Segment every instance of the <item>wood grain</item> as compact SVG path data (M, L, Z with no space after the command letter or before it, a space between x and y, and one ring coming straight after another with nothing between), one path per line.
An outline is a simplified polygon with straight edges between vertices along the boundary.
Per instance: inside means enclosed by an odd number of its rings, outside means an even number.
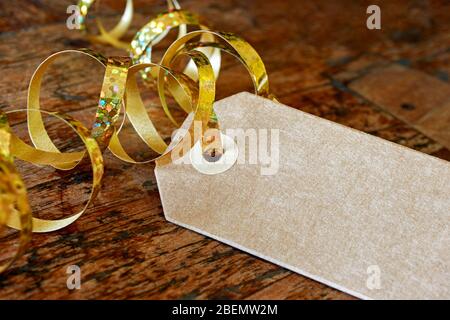
M164 219L152 165L136 166L123 163L106 153L106 175L101 193L87 213L74 224L62 231L34 236L30 249L7 273L0 276L0 298L5 299L331 299L353 299L346 294L169 223ZM376 65L396 64L434 78L448 86L450 68L450 3L444 0L422 1L379 1L382 11L382 30L369 30L365 27L366 9L371 1L298 1L249 1L227 0L201 1L185 0L182 6L201 15L204 21L215 29L238 33L249 41L258 51L266 63L273 91L282 103L445 159L450 160L450 152L434 140L430 133L440 135L442 126L420 132L390 110L351 88L352 81L365 81L361 77ZM123 53L119 50L87 42L79 33L65 28L66 9L72 0L20 0L0 2L0 105L3 110L25 107L28 82L37 65L52 52L69 48L90 47L108 55ZM60 110L71 114L89 125L93 118L103 75L102 69L84 58L67 57L50 69L44 81L41 103L45 110ZM35 168L20 161L19 166L27 183L35 215L55 218L69 214L79 208L89 191L89 165L84 165L76 171L62 174L46 168ZM218 99L243 90L251 91L251 83L243 68L231 58L226 58L218 87ZM165 9L164 1L138 0L136 4L137 13L132 25L135 31L153 15ZM67 151L80 142L62 124L52 123L49 128L58 145ZM68 290L66 286L66 268L73 264L80 265L82 272L82 286L80 290ZM123 135L127 148L142 157L147 156L142 145L129 130ZM117 19L117 1L104 1L106 23ZM161 128L168 130L169 125L156 105L149 109ZM393 89L384 98L392 103L404 101ZM14 129L25 136L25 125L20 120ZM153 93L145 92L146 103L157 102ZM428 108L419 104L414 108Z

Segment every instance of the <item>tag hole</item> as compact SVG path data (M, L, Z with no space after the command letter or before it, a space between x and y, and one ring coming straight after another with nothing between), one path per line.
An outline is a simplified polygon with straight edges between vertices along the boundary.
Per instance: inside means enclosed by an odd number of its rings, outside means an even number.
M203 157L206 161L214 163L215 162L219 161L225 152L225 150L223 149L221 150L217 148L213 148L204 152L203 153Z
M204 174L213 175L225 172L232 167L236 163L238 156L238 149L234 140L227 135L221 134L222 146L213 145L207 146L206 152L202 150L201 142L199 140L190 151L190 160L193 167L198 171Z

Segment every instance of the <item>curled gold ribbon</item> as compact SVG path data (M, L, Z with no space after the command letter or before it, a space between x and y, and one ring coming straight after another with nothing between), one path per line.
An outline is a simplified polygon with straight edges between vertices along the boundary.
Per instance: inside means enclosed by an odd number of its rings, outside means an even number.
M201 24L197 16L187 11L182 10L177 0L167 0L168 11L159 15L152 19L137 32L130 43L125 42L120 40L128 29L131 23L133 15L133 0L127 0L125 9L119 23L109 32L105 30L100 20L96 18L96 23L98 27L100 34L95 36L89 34L86 19L90 8L94 4L95 0L80 0L78 3L80 13L78 20L81 30L86 33L91 41L109 44L115 47L127 50L132 58L134 64L143 63L152 63L152 49L156 45L174 28L179 28L178 38L182 38L187 32L187 26L194 26L204 30L209 30L206 26ZM216 79L218 77L221 63L221 55L219 49L212 47L199 48L199 50L206 54L213 68ZM185 67L184 72L190 79L198 80L195 63L191 59ZM144 80L149 80L156 79L157 73L148 68L141 71L141 75ZM210 42L214 41L214 35L209 33L203 33L201 40L203 42ZM169 90L171 93L177 89L173 86L169 84ZM176 92L173 98L178 99Z
M137 162L128 155L121 144L118 135L121 125L117 131L117 122L123 97L127 91L127 100L126 114L139 135L149 147L166 158L170 152L164 155L167 145L158 133L148 116L141 98L135 77L136 70L143 70L147 68L160 68L165 71L164 79L172 78L171 84L179 86L178 94L183 97L185 110L199 112L207 107L210 113L214 99L214 73L203 73L199 81L200 87L209 88L200 90L197 97L196 93L181 74L156 64L141 64L130 67L130 59L126 57L114 57L108 58L87 49L81 50L68 50L55 53L42 62L33 75L30 84L28 98L28 110L40 110L40 91L42 79L49 66L60 56L64 54L79 54L87 56L106 66L106 70L95 121L92 132L92 136L103 148L108 147L113 154L124 161L135 163L141 163L156 160L153 159ZM28 112L28 128L32 142L36 148L50 152L57 156L45 157L46 163L58 169L67 170L74 168L84 156L84 152L61 153L47 133L41 114L34 112ZM202 68L210 67L209 60L201 53L196 53L198 65ZM36 155L22 151L24 160L32 162ZM192 107L194 97L200 103L200 108ZM202 54L202 59L198 58Z
M197 30L189 33L183 37L176 40L166 51L161 61L162 66L170 67L176 58L183 54L195 51L199 48L206 46L213 47L220 49L235 56L246 68L252 80L255 90L254 94L270 98L274 97L270 94L268 76L263 62L261 58L253 47L243 39L231 33L218 32L209 30ZM162 74L160 70L158 81L159 92L162 105L169 119L176 123L172 116L166 103L164 90L162 90L163 83L161 81ZM189 42L197 37L200 37L205 34L209 34L214 36L214 38L222 40L223 44L219 42L210 42L206 43L200 42Z
M184 86L185 82L181 81L182 78L180 74L170 69L153 63L132 65L128 71L128 78L126 90L126 115L134 128L143 141L153 150L161 155L153 159L142 161L137 161L131 158L123 149L120 145L118 134L120 130L113 137L110 142L109 148L112 153L124 161L132 163L146 163L152 161L169 162L174 150L179 150L183 144L187 141L186 137L188 133L179 141L169 148L160 135L151 120L148 116L138 88L135 75L141 71L148 68L155 68L161 70L163 77L162 85L159 89L164 91L164 83L168 82L167 78L173 78L175 82L181 87L181 92L189 102L190 113L192 113L194 121L200 121L203 129L205 128L209 120L215 95L215 82L213 70L206 56L200 52L193 52L192 57L199 67L199 89L195 106L192 99L193 93L189 88Z
M85 145L90 158L93 174L92 188L88 201L80 212L69 217L55 220L50 220L33 217L27 196L26 188L14 164L14 158L28 161L30 157L33 164L44 165L51 163L62 154L36 149L28 145L15 135L10 129L6 113L0 111L0 227L9 227L20 230L19 247L14 256L7 262L0 266L0 274L4 271L24 252L33 232L47 232L57 230L67 226L76 220L84 213L98 193L100 189L101 180L104 172L102 155L99 147L94 138L90 137L89 131L80 123L69 116L62 114L29 109L27 112L45 113L55 117L69 125L79 136ZM7 113L15 113L23 110L15 110Z
M42 78L46 70L56 58L62 54L73 53L82 54L94 59L106 68L105 76L101 92L94 125L92 130L87 130L78 122L68 116L56 113L51 114L64 121L78 134L86 146L86 150L91 160L93 171L93 187L89 199L83 209L78 213L67 218L56 220L48 220L33 218L33 232L46 232L60 229L72 223L82 215L98 193L103 172L103 164L101 146L107 146L111 137L115 131L115 123L119 116L127 78L127 73L130 62L130 58L116 57L107 58L88 50L69 50L50 55L37 69L33 75L30 84L28 98L28 107L27 111L29 132L34 148L26 144L15 136L11 139L11 147L14 151L14 156L28 162L40 165L50 165L58 169L66 170L74 168L84 157L86 151L70 153L61 153L50 138L45 128L40 109L39 97ZM13 215L8 225L15 228L20 229L17 217Z
M80 212L66 218L55 220L43 219L32 217L32 232L46 232L58 230L67 226L79 218L86 210L99 192L102 178L104 170L102 154L100 148L95 139L90 136L90 131L79 122L67 115L59 113L28 109L27 113L42 113L50 115L64 122L73 130L74 130L81 139L85 146L91 162L93 176L92 189L88 201ZM37 165L51 165L55 163L55 159L64 155L59 152L48 151L31 147L16 136L11 133L11 143L10 148L12 156ZM16 210L10 214L7 225L16 229L21 230L20 215ZM17 110L9 112L17 112Z
M198 17L192 13L182 10L177 10L164 13L159 15L148 23L137 32L131 43L130 55L135 63L152 63L152 50L153 46L160 42L171 29L177 27L194 26L198 27L202 30L210 30L205 26L200 23ZM220 50L210 47L200 49L208 58L215 74L215 79L219 75L221 60ZM185 68L183 73L195 81L199 78L196 70L195 62L191 60ZM142 76L144 80L157 77L157 73L150 70L143 70ZM202 33L201 42L211 42L215 40L214 34L209 33ZM185 33L180 32L178 39L183 38Z
M86 152L61 153L51 140L44 126L41 114L33 110L40 110L39 95L43 75L48 67L60 54L75 53L87 55L106 67L105 75L94 125L89 137L95 140L103 149L107 147L120 159L133 163L142 163L157 160L159 164L170 163L175 149L189 150L199 137L203 139L203 134L209 127L216 127L211 119L213 112L212 106L215 99L215 77L213 68L207 56L196 48L208 45L233 54L245 65L252 79L256 94L270 97L267 73L262 60L253 48L242 39L232 34L203 30L189 33L172 44L163 56L162 65L152 64L138 64L131 66L128 58L115 57L107 58L88 50L70 50L57 53L49 57L39 66L31 79L28 100L28 128L35 149L17 142L17 156L26 161L51 165L59 169L67 170L75 167ZM135 74L148 68L158 70L158 91L163 109L171 121L178 125L169 110L165 95L165 87L169 83L179 89L178 93L186 102L183 108L188 114L192 114L192 121L185 136L169 148L156 129L146 112L137 84ZM127 154L120 142L116 123L119 116L122 100L125 95L125 113L138 134L148 146L159 154L157 158L138 162ZM198 91L192 90L191 84L179 73L171 69L172 62L182 55L187 55L196 65L198 77ZM206 33L211 34L222 42L206 43L190 41ZM33 230L54 230L65 223L49 227L34 226ZM201 134L194 134L194 122L200 122ZM86 137L81 138L87 143Z
M102 147L107 146L111 137L114 133L115 129L114 125L118 118L124 95L128 69L130 63L130 59L126 57L114 57L106 58L102 55L86 49L72 50L61 51L50 56L42 62L36 70L31 79L28 94L28 99L27 106L28 110L40 110L40 89L43 76L50 65L60 56L66 54L79 54L87 56L98 62L106 68L105 74L96 115L96 119L93 126L92 135ZM46 159L49 165L62 170L69 170L76 166L83 157L86 152L61 153L49 136L44 125L41 113L32 112L28 112L28 129L33 145L40 150L61 154L56 157ZM26 155L25 161L32 162L34 157Z
M0 265L0 273L6 270L25 250L31 238L32 222L31 209L28 200L25 186L21 178L14 165L13 156L11 153L11 142L12 134L8 123L6 114L0 110L0 228L5 228L14 213L18 211L18 223L20 227L19 246L13 256L4 263Z
M78 21L81 30L87 34L91 41L110 44L118 48L127 49L129 46L129 44L119 40L127 31L131 23L133 15L133 0L127 0L126 3L125 9L118 24L110 31L106 31L103 26L103 25L99 19L96 19L96 23L100 33L99 35L92 35L88 32L89 30L86 21L89 10L96 0L80 0L78 3L79 12Z
M204 147L210 138L204 135L209 128L218 128L219 124L212 109L215 100L216 80L220 70L220 51L233 55L245 66L253 82L255 94L274 99L269 90L268 76L262 59L251 45L241 38L231 33L212 31L200 24L197 17L179 8L178 2L168 0L169 11L153 19L138 32L129 46L120 40L129 27L132 16L132 0L127 0L127 6L119 24L110 31L105 31L101 22L96 20L101 34L90 39L130 50L131 57L106 57L87 49L61 51L50 56L41 63L31 78L27 103L28 128L33 147L25 143L11 132L5 114L0 114L0 227L8 226L20 230L20 244L16 255L7 263L0 267L1 273L23 252L32 232L47 232L61 229L74 222L84 213L99 191L104 170L102 153L107 147L117 158L132 163L145 163L156 160L159 165L165 165L186 154L200 138ZM42 79L47 69L60 55L74 53L88 56L106 68L93 128L89 130L70 117L59 113L51 113L40 110L40 92ZM32 217L27 198L26 189L14 166L14 157L39 165L49 165L62 170L74 169L87 153L90 159L93 173L93 187L88 201L80 212L69 217L57 220L48 220ZM185 132L168 146L148 115L141 97L136 78L138 74L146 80L154 79L162 108L169 119L179 126L170 112L165 93L170 93L189 119L185 125ZM42 112L54 116L68 124L79 136L87 148L84 152L60 152L47 133L42 117ZM148 147L158 154L155 158L143 161L136 161L124 149L118 136L124 123L118 123L122 105L124 109L123 121L128 118L135 131ZM170 45L159 64L151 62L152 49L171 29L176 27L180 29L177 40ZM83 23L94 0L81 0L79 4ZM188 57L189 62L182 72L174 71L173 64L182 56ZM187 26L195 25L200 29L186 34ZM216 141L221 148L220 138ZM85 23L82 28L87 31Z
M91 35L86 22L89 10L95 2L95 0L80 0L77 5L79 9L78 23L81 31L87 34L88 38L92 41L102 43L109 44L115 47L128 50L130 47L130 43L119 40L125 35L131 24L133 16L133 0L126 0L125 8L120 20L116 26L109 31L106 31L100 19L95 19L100 35ZM167 0L168 11L180 9L180 6L176 0ZM97 4L100 2L97 0Z
M139 64L129 67L130 61L125 58L107 58L88 50L70 50L59 52L49 57L38 67L31 80L28 101L28 109L40 109L39 100L39 93L43 74L48 67L59 55L67 53L81 53L94 59L106 67L105 77L93 132L93 136L100 144L108 147L118 158L131 163L143 163L156 160L160 163L167 163L170 151L148 116L141 98L135 77L136 70L153 70L158 77L157 87L162 107L170 120L178 126L168 107L164 89L168 85L175 99L186 113L192 113L195 121L200 121L203 132L209 127L217 127L212 123L216 120L212 108L215 96L215 74L209 58L197 48L213 47L217 50L222 50L235 56L242 62L247 69L253 82L256 94L270 97L267 73L262 60L254 49L243 39L233 34L206 30L197 30L189 33L175 41L167 50L163 57L160 65L152 63ZM150 148L161 155L157 158L144 161L137 161L128 155L121 144L118 135L120 128L116 132L116 123L120 110L121 99L126 92L125 112L137 133ZM32 113L28 118L28 125L33 144L40 149L53 152L59 152L45 130L41 115ZM197 89L193 87L193 80L182 74L172 70L171 66L174 60L185 54L193 61L198 77ZM65 153L48 163L58 169L71 169L80 161L84 152ZM215 42L201 42L202 36L206 34L214 38ZM201 38L196 42L191 40L196 38ZM183 145L185 138L179 142Z

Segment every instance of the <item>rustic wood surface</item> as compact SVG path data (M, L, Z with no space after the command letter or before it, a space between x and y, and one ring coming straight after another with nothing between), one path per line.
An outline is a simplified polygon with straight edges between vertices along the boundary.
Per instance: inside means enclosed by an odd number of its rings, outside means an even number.
M382 30L367 30L366 25L366 8L372 1L302 1L249 1L227 0L201 1L185 0L180 3L184 8L200 14L206 24L217 30L234 32L246 38L258 51L266 63L272 89L281 102L294 107L450 161L450 83L450 4L448 0L378 1L382 11ZM136 166L123 163L107 153L104 186L93 206L73 225L61 231L34 235L30 249L0 279L0 299L353 299L346 294L169 223L164 219L152 165ZM25 107L27 86L32 73L41 61L51 53L68 48L91 47L105 54L121 54L120 50L88 42L76 31L65 28L66 10L71 0L21 0L0 2L0 108L7 110ZM55 64L44 79L41 102L44 109L68 112L88 124L92 119L103 75L102 68L84 58L68 57ZM89 192L89 165L84 165L74 172L62 173L17 162L27 184L35 215L42 217L60 217L77 211ZM243 68L232 59L226 57L218 87L218 98L252 88ZM138 0L135 5L137 13L133 23L134 30L165 8L164 1ZM73 134L59 123L50 123L49 130L59 145L67 151L80 144ZM74 263L82 268L82 285L80 290L68 290L66 268ZM168 129L168 123L157 106L155 96L146 92L146 101L155 105L149 109L161 128ZM126 129L126 147L140 157L146 156L142 144ZM0 260L8 255L16 234L7 231L1 238ZM120 1L103 3L105 22L117 19ZM23 118L17 119L14 129L23 137L27 133Z

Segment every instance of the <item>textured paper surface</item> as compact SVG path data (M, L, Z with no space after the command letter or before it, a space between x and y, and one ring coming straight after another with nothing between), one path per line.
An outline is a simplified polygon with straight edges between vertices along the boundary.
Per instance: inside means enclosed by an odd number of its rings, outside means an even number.
M222 128L247 128L280 129L280 161L278 174L265 176L261 175L259 165L237 164L224 173L212 176L200 174L190 164L156 167L156 173L165 216L170 221L198 232L361 298L388 299L409 299L450 298L450 238L449 234L450 208L450 166L447 162L247 93L241 93L215 103L215 109ZM367 287L367 281L378 267L380 289Z

